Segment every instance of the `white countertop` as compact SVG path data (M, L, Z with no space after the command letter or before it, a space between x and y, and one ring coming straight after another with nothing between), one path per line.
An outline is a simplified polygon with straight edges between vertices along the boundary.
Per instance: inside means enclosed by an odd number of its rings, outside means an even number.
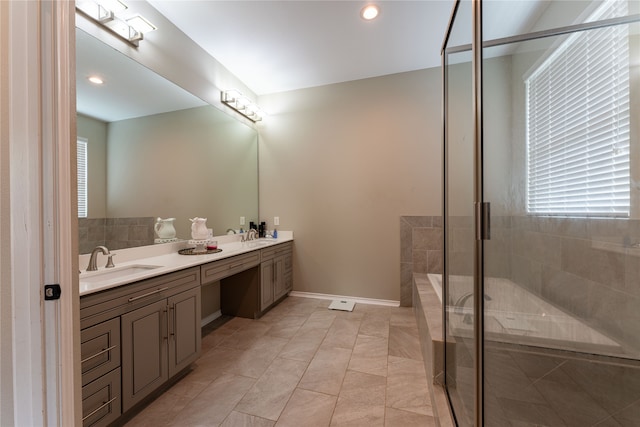
M190 247L185 241L144 247L111 251L114 256L115 268L99 267L97 271L90 272L82 271L79 278L80 296L91 294L153 277L250 252L293 240L293 232L279 231L277 239L269 238L263 238L245 242L240 241L241 235L217 236L213 239L218 240L218 248L223 250L214 254L191 255L181 255L177 253L179 249ZM80 267L85 269L89 259L89 255L80 255ZM106 256L100 255L98 259L98 265L106 265ZM125 275L120 275L126 271Z

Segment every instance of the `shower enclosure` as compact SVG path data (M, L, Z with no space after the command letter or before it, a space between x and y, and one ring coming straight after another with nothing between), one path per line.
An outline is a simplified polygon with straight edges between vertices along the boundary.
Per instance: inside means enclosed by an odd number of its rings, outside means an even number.
M476 1L457 1L443 45L444 227L443 317L445 328L445 386L455 421L459 426L640 426L640 2L636 0L576 1Z

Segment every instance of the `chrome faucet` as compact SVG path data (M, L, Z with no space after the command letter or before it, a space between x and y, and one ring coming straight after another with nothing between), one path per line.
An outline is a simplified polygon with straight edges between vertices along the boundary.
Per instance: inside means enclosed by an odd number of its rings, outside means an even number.
M465 294L456 300L454 304L454 313L460 315L464 314L463 323L468 324L472 324L472 318L470 313L464 313L464 307L468 299L474 296L472 292ZM484 294L485 301L491 301L492 299L488 294Z
M258 234L257 230L253 229L249 229L242 237L241 241L244 242L248 241L255 240Z
M102 252L103 255L110 255L109 249L107 247L103 246L96 246L92 251L90 257L89 263L87 268L86 271L95 271L98 269L97 266L97 258L98 252Z

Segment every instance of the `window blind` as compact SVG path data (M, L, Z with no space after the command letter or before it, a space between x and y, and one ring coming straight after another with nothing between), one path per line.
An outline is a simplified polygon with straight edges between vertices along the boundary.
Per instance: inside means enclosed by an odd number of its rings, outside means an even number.
M628 28L625 24L572 34L525 81L527 97L527 163L528 177L527 194L528 212L533 214L591 216L628 216L630 207L629 141L630 125L629 102L629 63ZM608 1L596 13L598 19L626 15L626 1Z
M86 218L88 209L87 190L87 141L82 139L78 139L77 144L77 175L78 197L78 218Z

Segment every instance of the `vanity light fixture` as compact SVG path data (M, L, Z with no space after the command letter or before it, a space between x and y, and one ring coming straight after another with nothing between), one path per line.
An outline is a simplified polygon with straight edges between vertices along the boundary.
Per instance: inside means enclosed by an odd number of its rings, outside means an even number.
M370 4L362 8L360 13L361 17L365 20L370 21L374 19L378 16L380 11L378 6L374 4Z
M264 113L260 109L259 107L248 98L236 90L227 90L221 92L221 102L253 122L257 122L263 120Z
M143 34L156 30L157 28L146 19L142 16L138 14L126 20L127 23L137 31Z
M126 20L116 15L128 9L126 4L119 0L78 0L76 3L76 10L86 17L103 26L104 28L128 42L137 47L145 32L152 31L157 28L139 14Z

